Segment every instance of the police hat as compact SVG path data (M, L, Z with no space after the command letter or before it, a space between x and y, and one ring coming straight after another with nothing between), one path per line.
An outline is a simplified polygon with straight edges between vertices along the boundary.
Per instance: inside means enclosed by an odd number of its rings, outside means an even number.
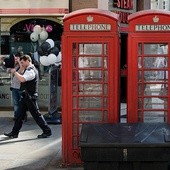
M15 64L15 58L13 54L12 53L9 57L5 58L3 63L6 68L14 68Z

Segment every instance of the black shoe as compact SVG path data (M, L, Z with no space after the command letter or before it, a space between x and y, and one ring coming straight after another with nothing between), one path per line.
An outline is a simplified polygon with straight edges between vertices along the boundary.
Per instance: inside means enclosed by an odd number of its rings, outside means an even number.
M53 134L50 132L48 133L42 133L42 134L37 136L37 138L46 138L51 136Z
M9 133L4 133L4 135L10 138L18 138L18 135L14 134L11 132Z

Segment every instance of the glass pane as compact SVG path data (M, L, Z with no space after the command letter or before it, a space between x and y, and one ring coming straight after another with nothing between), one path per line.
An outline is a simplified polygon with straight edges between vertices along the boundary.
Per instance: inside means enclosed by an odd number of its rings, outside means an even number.
M108 84L104 84L104 95L107 95L108 93Z
M74 123L72 129L73 127L73 132L72 132L74 136L77 135L77 125L78 124Z
M167 112L161 111L145 111L144 114L144 122L150 122L148 123L153 122L160 122L158 123L162 122L166 122L167 118Z
M73 122L77 122L78 121L77 118L77 114L75 110L73 112L73 116L72 114L73 118Z
M152 102L152 98L145 98L144 101L144 108L146 109L147 108L151 108L152 103L151 105Z
M159 98L153 98L153 108L156 109L167 109L167 103L168 99L167 98L163 100Z
M104 71L104 82L107 82L108 80L108 71Z
M72 46L73 51L72 49L72 55L76 55L76 43L73 43Z
M142 71L138 71L138 82L142 82Z
M87 57L79 57L78 60L78 67L80 68L84 68L88 67L89 62Z
M79 67L80 68L100 68L102 65L102 58L100 57L79 57L79 61L78 59L79 65L78 63Z
M85 79L85 71L84 70L80 70L79 73L79 81L84 81Z
M77 137L73 137L73 141L72 145L73 149L76 149L78 145Z
M141 98L139 98L138 101L138 109L142 109L143 107L143 103Z
M168 44L160 44L160 46L163 50L163 54L168 54Z
M156 68L168 68L168 57L156 57L155 60L154 64Z
M154 81L156 78L156 71L144 71L144 77L145 81Z
M155 62L156 58L154 57L144 57L144 68L153 68L157 67L155 66Z
M155 95L156 92L160 90L159 89L155 89L156 87L152 84L145 84L144 89L145 92L144 93L145 96L150 96Z
M77 101L75 97L73 97L73 108L77 108L77 102L75 101Z
M108 106L108 98L104 98L103 108L107 108Z
M144 44L144 54L157 54L157 48L158 48L157 44Z
M161 90L163 93L162 95L164 96L168 95L168 93L167 89L168 85L156 84L147 84L145 90L145 92L146 90L145 95L153 96L151 95L156 96L161 96Z
M163 100L162 100L158 98L155 97L151 98L144 98L144 105L141 98L139 98L138 103L138 109L152 109L157 110L155 109L159 110L158 109L160 110L167 109L167 98Z
M108 67L107 62L108 64L107 59L109 58L105 57L104 58L104 68L106 69Z
M138 57L138 68L141 68L142 66L142 58L140 57Z
M73 57L73 65L72 63L74 69L75 68L77 67L76 57Z
M86 122L101 122L102 120L102 111L79 111L79 121Z
M104 111L104 122L107 122L108 124L108 111Z
M141 55L142 53L142 44L140 42L138 45L138 55Z
M164 97L168 97L168 85L167 84L163 84L163 86L162 84L159 92L159 98L164 101L167 102L167 98Z
M139 96L143 95L143 84L138 84L138 94Z
M143 118L142 113L142 111L138 111L138 118L139 122L142 122Z
M168 71L155 71L155 80L158 81L162 81L167 82L168 80Z
M168 45L166 44L144 44L144 54L169 54L167 53L168 51Z
M152 97L154 98L145 98L144 101L144 109L167 109L167 105L165 101L164 103L164 101L159 99L160 98L156 98Z
M156 81L162 81L167 82L168 78L168 71L144 71L144 76L145 82Z
M76 70L73 70L73 76L72 74L73 78L72 76L73 81L76 81L77 79L77 77Z
M79 97L79 108L102 108L103 104L102 106L102 98L100 97Z
M95 95L101 95L103 91L102 86L102 84L79 84L79 94L81 94L88 95L86 94Z
M108 55L108 48L107 44L104 44L104 55Z
M99 70L79 70L79 79L83 81L86 80L91 80L89 81L96 79L100 80L101 78L102 72Z
M79 54L102 54L102 44L79 44Z

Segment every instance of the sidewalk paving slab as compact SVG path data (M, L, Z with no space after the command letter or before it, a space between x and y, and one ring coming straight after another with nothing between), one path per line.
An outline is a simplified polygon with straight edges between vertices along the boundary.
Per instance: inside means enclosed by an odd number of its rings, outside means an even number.
M52 136L48 138L42 139L38 139L37 136L43 132L41 130L30 115L28 117L28 121L24 122L20 133L18 138L10 139L2 134L5 132L10 132L13 126L14 122L12 119L13 116L11 111L0 111L0 166L0 170L55 170L53 169L62 170L83 170L83 167L74 168L70 167L66 168L61 166L62 155L62 151L61 147L62 143L61 130L61 124L54 124L50 125L52 132Z

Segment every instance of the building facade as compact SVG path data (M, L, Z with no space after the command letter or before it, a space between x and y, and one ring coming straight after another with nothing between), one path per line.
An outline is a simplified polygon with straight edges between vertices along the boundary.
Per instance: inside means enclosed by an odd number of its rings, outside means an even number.
M0 10L0 57L5 57L16 53L20 47L24 53L32 52L33 53L37 51L37 49L42 42L40 39L35 42L30 39L31 34L35 25L39 25L48 32L48 38L53 39L57 45L61 43L61 37L63 29L63 25L62 20L64 16L70 12L81 9L88 8L97 8L111 11L119 14L121 22L120 28L122 47L123 47L121 55L121 66L123 69L126 64L126 44L128 23L127 21L128 15L135 12L139 10L151 8L148 0L103 0L64 0L60 1L50 0L51 1L43 0L37 0L36 2L32 0L10 0L6 1L4 0L0 0L1 5ZM9 90L11 76L5 72L5 68L1 64L0 69L0 84L1 88L0 93L0 107L8 107L12 105L11 98L11 94ZM49 97L48 80L48 68L41 66L42 74L42 81L40 81L39 92L40 93L39 100L40 106L47 107L49 103L48 102ZM61 104L59 100L59 105Z
M20 1L16 0L10 0L8 1L0 0L1 5L0 10L0 58L8 57L11 54L16 54L20 48L24 54L31 52L32 54L36 53L39 47L44 40L44 35L48 35L46 38L54 40L55 44L59 46L61 42L61 38L63 27L62 19L65 15L69 13L69 0L64 0L57 2L54 0L47 1L45 0L37 0L36 2L32 0L24 0ZM0 87L1 85L0 94L0 107L8 108L12 105L11 98L10 85L11 79L11 75L6 72L6 68L3 67L1 62L0 69ZM40 107L48 107L49 101L48 103L49 95L49 79L48 72L49 68L47 68L41 65L41 70L42 78L39 84L39 101ZM47 33L42 36L39 36L37 42L30 38L33 31L35 25L40 25L43 31Z
M164 10L169 11L170 7L170 3L169 0L151 0L151 9L160 9Z

